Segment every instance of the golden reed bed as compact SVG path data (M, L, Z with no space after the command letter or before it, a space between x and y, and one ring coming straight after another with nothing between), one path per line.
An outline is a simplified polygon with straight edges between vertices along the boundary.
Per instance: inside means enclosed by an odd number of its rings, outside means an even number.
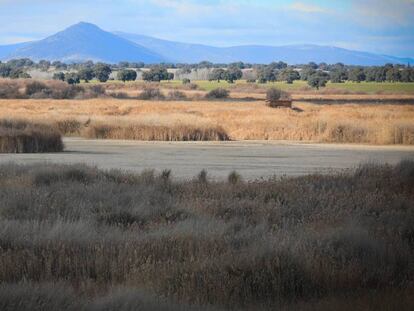
M361 104L317 105L305 103L295 103L295 110L285 109L274 109L267 107L263 101L240 102L236 101L227 102L219 101L149 101L106 99L94 99L90 100L0 100L0 118L27 119L60 125L61 130L67 135L78 135L94 138L94 132L99 133L101 128L105 126L105 136L100 138L155 140L154 137L161 137L157 140L173 140L162 132L175 130L179 133L175 140L180 140L181 136L186 137L185 130L212 134L206 140L218 140L222 137L234 140L292 140L325 142L383 144L414 144L414 105L377 105ZM142 134L143 127L150 135Z

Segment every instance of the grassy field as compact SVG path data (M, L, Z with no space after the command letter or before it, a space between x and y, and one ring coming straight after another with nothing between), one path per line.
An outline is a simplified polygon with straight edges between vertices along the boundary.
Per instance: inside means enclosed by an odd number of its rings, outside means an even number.
M394 167L367 165L350 172L327 176L317 175L246 182L235 172L224 182L209 182L208 173L202 172L191 181L173 182L168 170L157 176L151 170L135 175L114 171L106 172L82 166L38 166L21 167L8 164L0 169L0 310L198 310L206 305L211 310L399 310L412 310L414 306L414 261L414 162L405 161Z
M232 84L225 81L211 81L204 80L200 81L191 81L198 86L200 90L209 91L219 87L228 89L237 88L241 88L244 86L250 87L246 89L251 91L251 86L256 86L260 89L266 89L270 87L276 87L289 92L300 93L307 92L320 93L322 94L326 92L333 93L336 91L340 94L346 92L360 94L414 94L414 83L404 83L400 82L396 83L390 82L385 82L381 83L375 82L366 82L356 83L352 82L338 83L334 83L328 82L326 88L322 88L318 91L309 87L306 81L295 81L291 84L287 84L286 82L271 82L264 84L252 83L248 83L244 80L239 80ZM179 80L174 80L170 81L162 81L161 86L169 88L178 88L182 87L182 82ZM124 83L120 81L109 81L105 84L116 85L135 85L142 86L147 83L143 81L137 81ZM92 84L100 84L96 81L91 81Z
M40 122L54 123L66 135L79 135L91 138L137 139L146 140L185 140L184 137L204 137L208 140L221 140L227 137L233 140L290 140L324 142L382 144L414 144L414 105L368 105L358 104L318 105L303 103L295 104L295 110L268 108L263 101L241 102L233 101L228 102L218 101L149 101L105 99L79 100L0 100L0 118L24 118Z
M341 83L330 83L330 81L325 89L322 88L319 92L329 91L335 90L353 93L365 93L369 94L380 93L405 93L414 94L414 83L390 83L386 82L382 83L370 82L355 83L351 82ZM294 81L294 84L288 84L284 82L275 82L264 84L257 84L260 88L276 87L283 90L291 92L298 92L309 91L318 92L309 88L306 81ZM219 82L215 81L194 81L200 88L200 89L208 91L219 87L228 88L236 87L247 84L249 84L242 80L232 84L230 84L224 81ZM179 85L180 81L175 81L171 82L163 82L165 83L175 85Z

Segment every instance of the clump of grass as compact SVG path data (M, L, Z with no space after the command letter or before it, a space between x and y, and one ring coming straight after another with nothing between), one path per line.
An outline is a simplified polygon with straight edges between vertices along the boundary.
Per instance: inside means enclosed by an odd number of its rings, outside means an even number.
M221 88L217 88L208 92L205 96L208 99L223 99L228 98L230 93L227 89Z
M71 118L69 119L56 120L55 125L56 127L62 135L70 136L71 135L79 135L81 130L83 126L82 122L76 119Z
M64 148L60 133L52 127L47 125L30 123L26 121L6 120L0 120L0 153L28 153L51 152L61 152Z

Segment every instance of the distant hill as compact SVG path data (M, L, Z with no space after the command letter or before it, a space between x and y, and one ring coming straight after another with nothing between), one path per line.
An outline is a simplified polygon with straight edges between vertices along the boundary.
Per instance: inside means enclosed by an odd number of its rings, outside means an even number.
M413 59L396 57L344 49L336 47L311 45L269 46L251 45L220 48L206 45L177 42L159 39L149 36L119 32L111 33L103 30L92 24L82 22L72 26L54 35L39 41L4 46L0 46L0 59L5 60L13 58L29 58L36 61L43 59L50 60L58 60L66 62L76 62L89 60L116 63L123 61L153 63L168 62L197 63L201 61L208 61L216 63L226 63L240 61L251 63L269 63L275 61L282 61L292 64L301 64L311 62L342 63L350 65L383 65L387 63L401 64L414 63Z
M146 47L176 62L195 63L205 60L218 63L226 63L240 61L251 63L269 63L275 61L282 61L292 64L302 64L311 62L322 63L320 62L333 63L331 64L340 62L349 65L383 65L387 63L403 64L414 63L413 59L405 58L401 58L358 51L354 51L336 47L312 45L268 46L252 45L221 48L197 44L192 44L163 40L147 36L120 32L115 33L124 38Z
M82 22L72 26L64 30L42 40L25 44L14 49L9 47L9 53L2 58L22 58L26 57L37 61L42 59L49 60L58 60L66 62L73 62L89 60L116 63L124 60L133 61L142 61L146 63L158 63L166 60L161 56L154 52L146 48L109 32L104 31L98 27L92 24ZM0 51L8 49L7 47L0 47Z

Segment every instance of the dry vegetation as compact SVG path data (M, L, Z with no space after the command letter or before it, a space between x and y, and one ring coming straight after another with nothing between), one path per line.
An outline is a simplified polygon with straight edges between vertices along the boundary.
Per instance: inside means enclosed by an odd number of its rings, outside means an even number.
M63 145L60 132L55 128L51 126L43 124L34 124L26 121L10 120L0 120L0 153L27 153L50 152L58 152L63 151Z
M61 81L39 81L28 79L13 80L5 79L0 79L0 99L44 99L48 98L55 99L87 99L105 96L106 90L104 86L100 85L87 85L83 86L75 85L70 85Z
M0 100L0 118L25 118L39 122L48 122L57 126L64 135L80 135L86 137L124 138L150 140L154 139L171 140L190 139L194 137L207 140L224 140L228 138L235 140L292 140L326 142L384 144L414 144L414 105L386 105L354 104L318 105L303 103L294 103L295 109L273 109L266 106L265 102L253 101L249 102L237 101L226 102L184 101L155 101L104 99L83 100Z
M211 182L205 171L192 181L172 181L169 170L157 176L151 170L136 176L116 171L106 172L82 166L20 166L10 165L0 167L0 310L200 310L201 306L208 306L210 310L414 310L414 162L405 161L394 167L370 165L362 166L355 171L328 176L315 175L300 177L243 182L236 172L231 174L228 182Z

